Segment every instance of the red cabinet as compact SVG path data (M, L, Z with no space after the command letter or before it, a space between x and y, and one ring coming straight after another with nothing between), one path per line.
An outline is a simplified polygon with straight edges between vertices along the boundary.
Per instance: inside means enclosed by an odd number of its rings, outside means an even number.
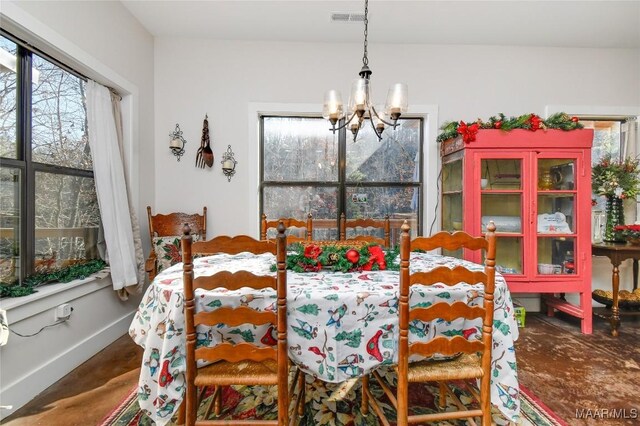
M473 235L479 235L484 232L489 221L493 220L496 225L498 237L497 243L496 268L505 277L512 293L542 293L550 314L557 309L580 318L582 333L592 333L591 274L591 147L594 131L585 129L569 131L553 130L532 132L528 130L503 131L484 129L478 132L475 142L465 143L459 138L444 141L441 146L442 162L442 229L452 231L461 229ZM478 263L483 261L479 253L449 253ZM579 293L579 304L573 304L565 300L564 293Z

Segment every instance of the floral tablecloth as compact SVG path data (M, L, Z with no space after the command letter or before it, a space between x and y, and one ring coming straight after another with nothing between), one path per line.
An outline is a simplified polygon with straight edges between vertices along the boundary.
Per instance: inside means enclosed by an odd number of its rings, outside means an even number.
M382 364L395 364L398 330L399 272L386 270L348 273L321 272L311 273L295 273L288 270L288 332L289 356L303 371L329 382L342 382L361 376ZM144 350L138 393L140 406L159 425L165 425L177 409L184 395L185 345L182 281L182 263L161 272L147 290L130 327L129 334ZM513 343L519 336L510 294L503 278L497 273L496 280L492 363L492 402L507 420L518 421L520 406L515 353ZM272 254L257 255L243 253L236 255L222 254L194 259L194 276L211 275L222 270L234 271L245 269L258 274L274 274L270 270L275 261ZM251 290L247 288L236 291L218 291L196 292L196 311L219 307L247 305L265 310L276 310L276 296L273 290ZM271 327L230 327L221 324L213 328L197 329L197 345L214 345L219 341L240 342L260 342L265 345L276 344L276 331ZM461 283L452 287L441 285L414 289L410 295L410 305L427 305L442 301L464 300L470 305L480 305L483 301L482 287ZM478 320L449 322L438 320L430 323L414 322L410 328L410 340L427 339L437 335L481 335L481 325ZM411 270L427 271L441 265L453 266L463 263L481 271L482 266L454 258L424 253L411 253Z

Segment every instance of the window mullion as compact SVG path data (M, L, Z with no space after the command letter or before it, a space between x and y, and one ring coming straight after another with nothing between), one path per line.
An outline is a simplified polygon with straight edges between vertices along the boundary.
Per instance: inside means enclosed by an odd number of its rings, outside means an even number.
M24 47L19 46L17 50L18 55L17 68L18 87L17 98L17 112L16 138L18 146L18 155L20 160L24 161L24 173L21 188L21 216L20 237L21 241L19 246L23 248L20 254L20 281L33 270L35 247L35 203L27 201L34 199L35 187L35 178L31 160L31 108L32 98L31 94L32 60L31 55Z

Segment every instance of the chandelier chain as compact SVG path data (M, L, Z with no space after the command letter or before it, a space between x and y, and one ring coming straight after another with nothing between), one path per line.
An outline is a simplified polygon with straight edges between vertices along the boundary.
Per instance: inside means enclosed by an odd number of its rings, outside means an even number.
M365 0L364 26L364 48L363 61L363 65L368 66L368 50L367 52L368 43L367 38L368 40L368 0Z

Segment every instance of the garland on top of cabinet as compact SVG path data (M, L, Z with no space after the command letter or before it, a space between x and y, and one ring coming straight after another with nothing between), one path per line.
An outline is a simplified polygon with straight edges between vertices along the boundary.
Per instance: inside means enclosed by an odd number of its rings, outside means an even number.
M571 117L565 113L560 112L550 116L548 119L544 120L536 114L526 114L516 117L511 117L507 118L503 113L490 117L488 121L483 121L479 118L474 122L467 123L463 121L457 122L447 122L442 125L440 129L442 131L437 138L438 143L461 135L465 143L474 142L479 129L497 129L508 131L515 129L523 129L534 131L541 129L558 129L567 131L584 128L577 117Z

